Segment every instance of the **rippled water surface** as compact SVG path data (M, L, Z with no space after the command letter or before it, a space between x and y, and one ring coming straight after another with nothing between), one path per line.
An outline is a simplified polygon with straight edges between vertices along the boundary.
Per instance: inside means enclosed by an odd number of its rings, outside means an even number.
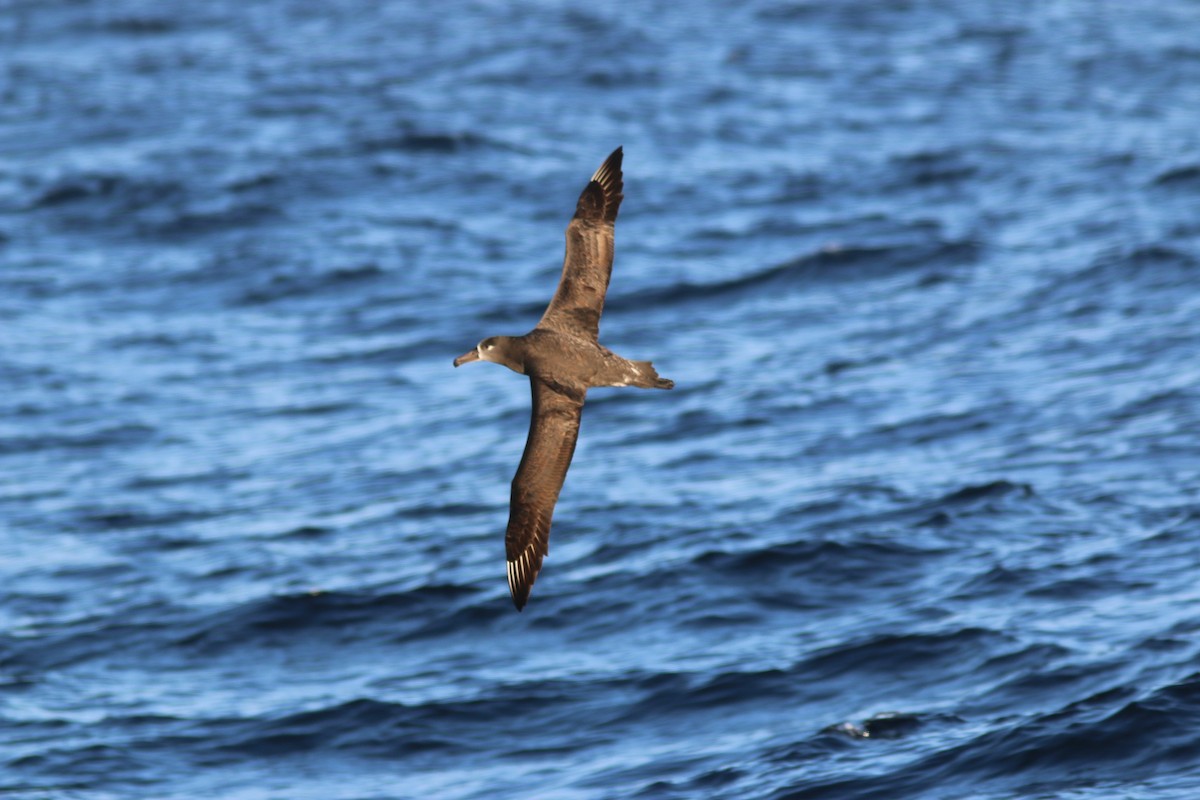
M384 798L1196 798L1200 783L1200 5L1183 0L632 3L203 2L8 0L0 8L0 786L4 798L380 800ZM676 391L593 390L555 524L552 551L524 614L507 599L502 543L509 487L527 432L528 382L490 364L454 370L450 360L486 335L527 331L557 282L564 227L586 178L617 144L625 145L625 195L603 340L622 355L653 359Z

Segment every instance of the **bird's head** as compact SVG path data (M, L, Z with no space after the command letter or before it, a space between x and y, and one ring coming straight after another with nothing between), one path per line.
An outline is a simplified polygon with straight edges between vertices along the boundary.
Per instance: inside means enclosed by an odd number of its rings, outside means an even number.
M503 341L509 337L496 336L484 339L473 349L455 359L453 366L457 367L470 362L480 360L504 363L500 347Z

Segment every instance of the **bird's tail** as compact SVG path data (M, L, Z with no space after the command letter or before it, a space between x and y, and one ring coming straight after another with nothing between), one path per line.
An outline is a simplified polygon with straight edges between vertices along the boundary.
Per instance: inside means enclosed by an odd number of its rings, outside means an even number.
M638 372L638 377L633 385L643 388L671 389L675 386L674 381L660 377L650 361L634 361Z

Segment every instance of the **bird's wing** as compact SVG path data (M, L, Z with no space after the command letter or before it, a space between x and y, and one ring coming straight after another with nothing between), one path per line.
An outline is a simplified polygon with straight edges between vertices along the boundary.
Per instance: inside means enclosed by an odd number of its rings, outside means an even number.
M532 409L530 429L523 456L512 483L509 520L505 538L509 587L516 609L523 609L546 554L553 511L571 461L577 440L585 390L574 392L553 386L536 377L531 377Z
M610 278L614 252L614 225L623 195L622 148L618 147L598 169L580 195L575 214L566 231L566 249L562 274L556 292L538 326L576 335L582 333L594 340L598 339L599 323Z

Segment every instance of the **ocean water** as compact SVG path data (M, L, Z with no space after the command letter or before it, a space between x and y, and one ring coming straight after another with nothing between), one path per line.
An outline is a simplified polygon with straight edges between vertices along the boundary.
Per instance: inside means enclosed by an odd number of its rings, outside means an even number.
M22 800L219 798L226 800L801 798L1197 798L1200 781L1200 6L1187 0L962 0L627 3L510 2L9 0L0 3L0 796ZM491 364L454 370L450 360L487 335L524 332L536 322L558 279L563 230L586 178L616 145L625 145L625 193L602 341L629 358L652 359L676 391L592 390L544 569L524 614L511 608L502 557L509 484L524 445L528 382Z

